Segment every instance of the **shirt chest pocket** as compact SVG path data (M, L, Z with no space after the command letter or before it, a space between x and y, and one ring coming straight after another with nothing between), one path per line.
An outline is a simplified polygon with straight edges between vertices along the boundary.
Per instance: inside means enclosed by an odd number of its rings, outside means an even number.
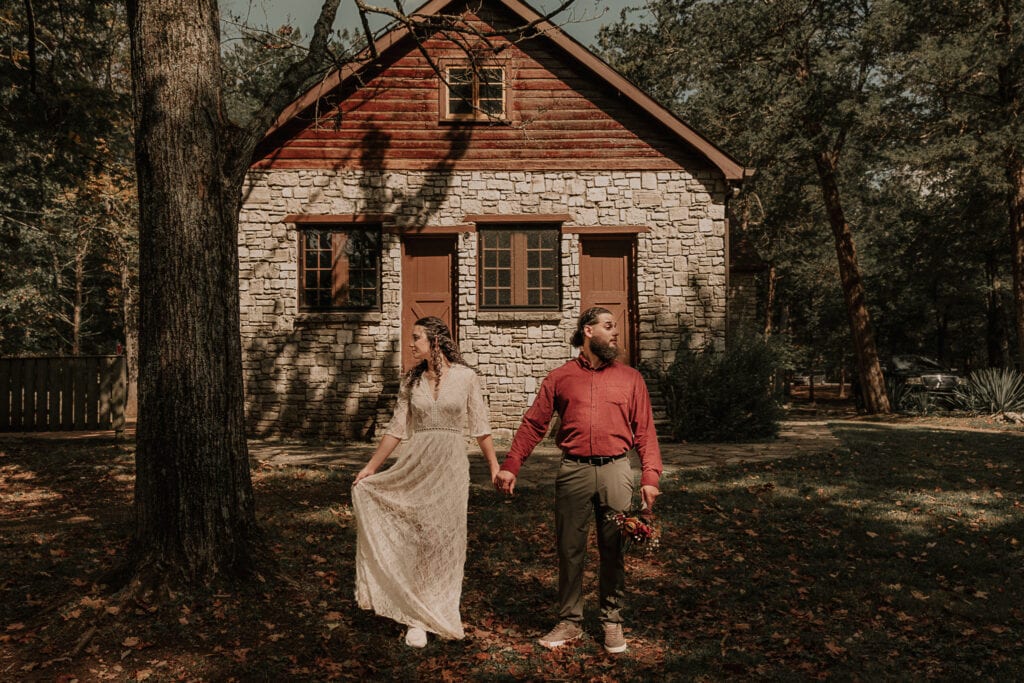
M612 404L623 409L629 404L630 396L629 386L621 384L605 384L602 389L602 399L605 404Z

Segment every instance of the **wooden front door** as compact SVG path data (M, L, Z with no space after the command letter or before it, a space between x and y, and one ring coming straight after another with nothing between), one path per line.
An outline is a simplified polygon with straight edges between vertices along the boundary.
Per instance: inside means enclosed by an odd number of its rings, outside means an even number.
M635 245L634 238L582 237L581 243L580 281L581 287L581 312L592 306L601 306L612 312L618 322L620 353L618 360L634 366L639 360L636 345L636 328L634 272L633 266Z
M452 332L453 338L458 339L454 306L456 299L455 285L456 277L455 239L451 237L412 238L403 239L402 278L402 336L401 341L403 370L408 370L413 363L409 350L410 337L415 321L423 317L434 316L443 320Z

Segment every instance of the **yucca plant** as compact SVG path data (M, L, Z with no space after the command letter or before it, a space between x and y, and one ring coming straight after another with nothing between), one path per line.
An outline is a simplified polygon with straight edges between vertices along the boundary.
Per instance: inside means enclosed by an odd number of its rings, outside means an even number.
M972 372L964 385L955 391L956 402L965 409L986 414L997 414L1009 412L1021 412L1024 408L1024 373L1011 368L988 368Z
M925 391L908 391L903 398L899 408L907 412L920 415L931 415L938 407L935 397Z
M906 412L910 409L913 393L912 387L902 380L889 378L886 381L886 389L888 393L891 407L897 411L902 412Z

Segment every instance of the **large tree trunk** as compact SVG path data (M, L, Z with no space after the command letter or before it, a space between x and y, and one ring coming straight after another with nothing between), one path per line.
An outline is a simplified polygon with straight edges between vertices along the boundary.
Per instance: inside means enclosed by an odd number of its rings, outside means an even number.
M843 213L835 170L835 156L828 152L820 152L815 159L826 208L834 235L842 287L850 324L854 350L865 408L868 413L874 414L891 412L883 375L880 366L871 322L853 240L852 231Z
M1006 172L1009 189L1008 195L1009 227L1011 250L1013 281L1013 294L1016 323L1018 362L1022 370L1024 370L1024 156L1020 152L1012 151L1007 155Z
M133 550L135 577L144 590L150 581L201 585L220 575L247 569L251 559L250 545L256 530L253 497L244 427L238 287L237 216L241 174L224 172L230 154L220 106L219 16L216 0L130 0L128 4L131 38L140 229L139 415L137 429L135 502L136 526Z

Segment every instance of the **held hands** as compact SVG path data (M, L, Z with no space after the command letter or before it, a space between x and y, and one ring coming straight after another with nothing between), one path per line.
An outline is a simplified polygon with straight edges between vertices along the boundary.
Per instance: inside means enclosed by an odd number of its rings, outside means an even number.
M507 470L499 470L492 479L492 481L496 489L508 495L512 495L514 491L516 479L516 475Z

